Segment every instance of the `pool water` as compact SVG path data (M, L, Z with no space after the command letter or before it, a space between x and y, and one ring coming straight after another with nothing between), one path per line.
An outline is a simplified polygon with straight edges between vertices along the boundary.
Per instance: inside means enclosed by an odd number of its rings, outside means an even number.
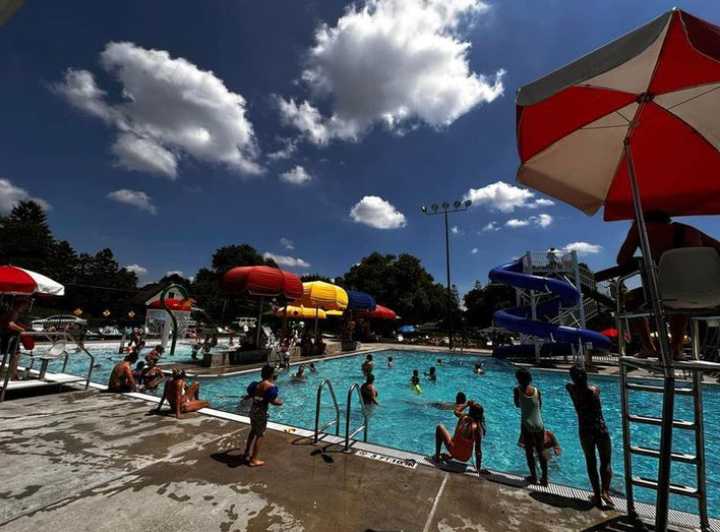
M484 406L488 433L483 443L483 465L494 470L523 475L528 475L523 450L517 446L519 431L519 412L513 405L514 369L505 362L484 357L462 356L423 352L386 351L374 354L376 382L380 405L372 408L369 424L368 442L423 454L433 454L435 426L442 422L453 433L456 420L451 410L438 409L438 403L453 403L457 392L461 391ZM552 482L589 489L583 454L578 441L576 414L565 389L568 379L565 373L533 370L534 383L542 392L544 425L555 433L562 447L562 454L550 462L549 474ZM314 428L317 387L324 378L331 380L341 407L341 436L345 426L344 415L348 389L354 383L362 383L362 355L316 362L318 373L307 373L305 382L296 382L285 372L277 380L284 406L270 409L272 421L309 429ZM720 387L707 385L704 391L708 508L711 516L720 517L720 417ZM618 379L593 376L590 381L601 388L605 418L613 440L613 491L622 496L624 491L621 415ZM259 378L258 372L230 377L201 379L201 397L209 400L213 408L245 415L240 399L250 382ZM637 414L659 416L661 403L659 395L633 392L631 396L631 410ZM114 363L120 356L107 350L92 353L97 355L93 381L105 383ZM659 427L632 424L633 442L648 447L659 448ZM422 377L422 394L417 394L408 386L413 369L418 369L422 375L431 365L437 368L437 382L433 383ZM636 456L633 463L635 475L651 478L657 477L657 460ZM691 465L674 463L672 474L675 482L695 486L695 468ZM674 451L694 453L693 432L676 430L674 434ZM676 401L676 418L692 420L691 397L677 396ZM697 514L696 500L671 495L671 507ZM329 393L324 393L321 411L321 424L335 418ZM87 360L76 354L66 371L81 374L87 370ZM636 499L654 504L654 491L636 488ZM363 423L355 396L350 430ZM484 361L487 374L480 376L473 374L474 363ZM180 360L189 358L189 347L180 345L176 356ZM388 356L394 357L394 368L387 368Z

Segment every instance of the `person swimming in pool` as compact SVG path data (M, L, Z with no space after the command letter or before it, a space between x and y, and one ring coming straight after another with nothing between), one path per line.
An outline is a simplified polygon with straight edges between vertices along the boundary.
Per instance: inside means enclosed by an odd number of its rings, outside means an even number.
M314 362L310 362L309 364L309 368L311 373L317 373L317 367L316 367Z
M420 386L420 381L419 370L415 369L411 377L410 382L411 389L413 389L416 393L420 394L422 390Z
M472 401L467 402L468 413L459 417L453 437L442 423L436 427L435 440L436 447L432 461L438 464L453 459L466 463L471 457L474 449L475 455L476 467L479 474L487 472L482 467L482 440L486 433L484 411L481 405ZM444 443L449 453L440 453Z
M464 392L458 392L455 399L455 402L433 402L429 403L431 406L440 410L453 410L453 412L456 417L460 417L464 415L464 411L467 407L467 400L466 396Z
M366 359L363 363L361 367L364 376L367 376L368 374L373 372L374 367L373 356L372 354L367 354Z
M430 367L428 373L425 374L429 381L434 382L438 381L437 380L437 376L436 369L433 365L433 367Z
M361 385L360 390L361 396L365 405L378 405L379 403L377 400L378 392L374 384L375 378L374 374L371 373L366 376L366 382Z
M484 375L485 373L484 364L482 363L476 363L474 369L474 373L478 375Z
M304 364L300 364L296 373L292 378L296 381L305 381L306 378L305 373L305 368Z
M393 369L394 365L393 357L389 356L387 360L387 367L391 369L392 367Z

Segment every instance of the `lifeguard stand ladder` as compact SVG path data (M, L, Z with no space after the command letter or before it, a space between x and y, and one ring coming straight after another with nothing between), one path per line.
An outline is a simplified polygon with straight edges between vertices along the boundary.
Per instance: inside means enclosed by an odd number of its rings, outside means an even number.
M709 366L720 366L713 363L694 360L686 362L677 362L674 367L692 375L688 385L675 386L673 390L674 394L692 397L694 414L692 420L672 419L672 428L694 432L695 454L672 452L669 458L674 462L694 465L696 470L696 485L693 487L670 482L666 489L672 494L697 499L700 528L703 532L710 531L707 509L704 445L704 432L702 390L702 376ZM628 369L638 368L653 371L663 371L658 362L634 357L621 356L620 361L621 397L625 479L627 506L628 514L634 518L638 517L634 502L634 486L655 490L659 488L657 479L634 476L632 471L633 455L638 455L660 459L660 450L633 444L630 429L632 423L662 426L663 422L661 418L632 414L629 407L629 392L636 392L663 394L666 389L662 386L656 386L637 381L628 375Z

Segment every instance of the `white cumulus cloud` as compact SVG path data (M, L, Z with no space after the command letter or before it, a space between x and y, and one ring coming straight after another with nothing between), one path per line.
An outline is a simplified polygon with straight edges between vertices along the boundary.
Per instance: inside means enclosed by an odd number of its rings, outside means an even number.
M519 219L515 218L509 220L504 224L508 227L512 228L516 228L525 227L531 225L537 226L542 228L546 228L550 226L553 222L553 218L551 215L543 213L536 216L531 216L527 218L523 219Z
M297 150L297 140L293 139L281 139L282 147L275 151L267 154L268 159L275 161L276 160L281 160L288 159L294 155Z
M297 185L301 185L307 183L312 180L312 176L300 165L296 165L295 167L283 173L279 176L280 180L284 182Z
M295 248L294 242L287 238L283 237L281 238L280 239L280 243L285 249L290 250L294 250Z
M378 196L369 195L371 196L364 196L357 204L353 206L350 212L350 216L355 222L364 224L377 229L395 229L405 227L407 223L405 215L399 211L389 202Z
M512 212L518 208L537 208L555 205L553 201L545 198L536 198L534 193L526 189L509 184L502 181L498 181L482 187L468 190L463 199L472 201L473 206L484 206L497 211L508 213Z
M153 215L157 214L157 208L152 202L151 197L146 193L142 191L137 191L126 189L119 189L108 194L107 198L117 202L133 206L141 210L148 212Z
M323 116L316 106L306 101L279 99L280 111L285 120L300 130L312 142L325 145L330 139L356 140L374 124L381 123L392 130L403 132L408 129L403 124L421 122L436 128L447 126L479 104L493 101L503 93L503 69L489 76L472 72L468 58L472 44L462 38L465 29L481 14L490 8L480 0L366 0L360 4L351 4L334 25L322 24L316 29L306 66L301 77L315 100L330 100L330 116Z
M491 221L483 227L481 231L484 232L490 232L499 231L500 229L496 221Z
M473 255L478 253L479 251L479 249L477 248L472 248L471 250L471 254L473 254Z
M126 270L135 273L138 277L143 276L148 272L147 268L144 267L137 264L132 264L124 266L125 271Z
M505 222L505 226L512 228L516 228L528 226L530 223L530 221L526 219L510 219Z
M451 233L455 235L460 234L461 231L460 230L458 226L452 226L450 229Z
M300 258L270 253L271 252L265 252L262 256L266 259L272 259L277 265L292 268L308 268L312 265Z
M86 70L68 69L62 81L54 85L54 90L65 97L69 103L89 114L98 117L117 130L118 138L112 148L117 164L128 169L162 175L174 179L178 173L178 164L183 157L189 156L201 161L223 165L241 174L252 175L263 173L258 161L259 151L253 127L246 115L246 101L240 94L230 91L213 72L202 70L185 58L173 58L167 51L146 49L129 42L109 42L101 54L100 62L104 70L122 85L122 100L115 102L109 101L107 93L97 86L94 75Z
M602 246L582 241L569 243L562 248L565 252L569 252L576 251L580 255L596 254L602 252Z
M20 202L25 201L32 201L38 204L44 210L50 210L50 204L41 198L33 197L24 189L15 185L9 179L0 178L0 214L9 214L15 206Z

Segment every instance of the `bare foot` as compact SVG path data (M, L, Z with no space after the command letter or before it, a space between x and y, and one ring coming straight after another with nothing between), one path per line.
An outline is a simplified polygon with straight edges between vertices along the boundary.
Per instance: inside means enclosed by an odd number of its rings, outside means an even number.
M540 481L540 485L546 487L548 486L548 481L547 477L542 477Z
M537 477L533 476L527 476L529 477L525 477L525 479L529 484L533 484L533 485L538 483Z
M602 501L601 497L597 495L594 495L590 497L590 501L593 505L594 506L600 509L602 509Z
M264 465L265 463L264 461L255 459L253 459L248 462L248 466L251 467L259 467Z
M604 492L601 494L601 498L608 508L615 508L615 505L610 496L608 492Z

